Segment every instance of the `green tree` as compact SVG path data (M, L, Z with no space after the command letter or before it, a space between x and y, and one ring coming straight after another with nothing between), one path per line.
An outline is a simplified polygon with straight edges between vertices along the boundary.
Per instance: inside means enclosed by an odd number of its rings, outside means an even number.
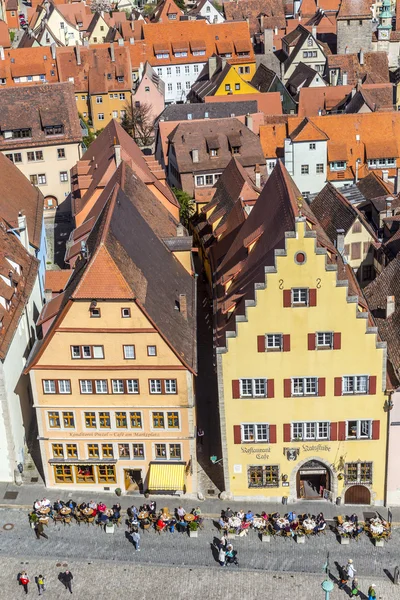
M179 211L181 223L187 228L188 228L191 217L193 216L195 211L193 198L186 192L182 190L177 188L173 188L173 191L179 203L180 207L180 211Z
M175 3L181 10L185 11L185 4L184 0L175 0Z

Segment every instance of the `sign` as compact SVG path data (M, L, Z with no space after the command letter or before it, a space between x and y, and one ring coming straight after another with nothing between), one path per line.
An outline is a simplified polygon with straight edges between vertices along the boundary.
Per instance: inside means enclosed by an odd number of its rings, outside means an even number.
M263 448L245 447L241 447L241 452L245 454L251 455L255 458L261 460L267 460L269 457L269 453L271 452L271 448L269 447Z
M285 454L288 461L295 461L297 458L300 452L300 449L298 448L284 448L284 454Z
M303 444L302 447L303 452L322 452L324 451L329 452L331 451L331 447L327 444L314 444L310 445L306 444Z
M235 464L233 468L234 473L238 474L242 473L242 465L240 464Z

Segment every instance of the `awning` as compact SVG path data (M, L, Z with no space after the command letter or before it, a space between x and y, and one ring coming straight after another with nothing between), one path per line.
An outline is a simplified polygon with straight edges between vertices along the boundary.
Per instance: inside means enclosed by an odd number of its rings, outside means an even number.
M150 463L150 471L148 488L150 492L171 492L184 491L185 487L185 463L174 464L168 463Z

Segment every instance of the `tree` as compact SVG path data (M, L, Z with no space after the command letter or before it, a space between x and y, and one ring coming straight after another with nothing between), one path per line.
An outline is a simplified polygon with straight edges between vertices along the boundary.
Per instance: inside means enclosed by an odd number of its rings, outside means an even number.
M153 141L154 121L152 117L152 109L151 105L145 103L138 106L134 106L130 103L126 103L125 108L125 115L121 123L122 126L125 130L135 141L141 147L150 145Z
M186 192L182 190L177 188L173 188L173 191L179 203L180 207L180 211L179 211L181 223L187 228L188 228L190 220L193 215L195 211L193 198Z
M112 10L112 6L110 1L108 0L92 0L90 4L90 8L92 13L99 13L103 12L110 13Z
M183 11L185 10L185 4L184 0L175 0L175 4Z

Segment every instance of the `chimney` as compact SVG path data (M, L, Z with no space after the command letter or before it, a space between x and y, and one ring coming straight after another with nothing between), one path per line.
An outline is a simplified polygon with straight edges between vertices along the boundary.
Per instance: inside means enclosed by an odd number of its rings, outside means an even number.
M317 38L317 28L316 26L312 26L312 35L316 40Z
M215 72L217 67L217 58L216 56L212 56L208 59L209 79L211 79Z
M117 140L115 136L113 141L114 149L114 154L116 165L117 169L121 163L121 145L119 144L117 144Z
M322 116L323 112L321 108L319 108L318 111L318 116Z
M389 182L388 181L389 171L387 170L382 170L382 178L385 183Z
M252 131L253 131L253 119L252 115L248 114L245 117L245 123L248 128Z
M261 186L261 177L260 168L259 164L256 164L255 169L255 181L256 187L260 188Z
M387 296L386 313L386 318L389 318L395 311L396 306L395 305L395 296Z
M5 56L4 47L2 46L0 46L0 60L5 60Z
M132 45L134 45L135 41L133 37L130 37L129 39L129 43Z
M51 47L51 51L52 59L55 60L56 58L56 44L53 42L50 47Z
M110 48L111 62L115 62L115 53L114 44L112 41L110 44Z
M27 224L26 216L21 212L19 212L18 217L18 226L20 237L20 241L27 251L29 251L29 238Z
M400 168L397 168L395 182L395 187L394 191L397 196L400 192Z
M275 26L274 33L276 35L278 35L278 28L279 27Z
M364 65L364 53L362 48L361 47L359 54L359 61L360 65Z
M349 53L349 49L347 45L345 48L345 54L348 54Z
M185 228L183 224L181 223L180 223L177 225L176 232L177 237L184 237L186 234Z
M78 41L76 41L76 57L77 65L80 66L81 64L81 59L80 46Z
M394 201L393 197L389 196L386 199L386 217L388 218L392 216L392 208L391 210L393 199Z
M50 289L45 289L44 292L46 303L47 303L52 300L53 295L52 294L52 290Z
M262 12L260 15L260 26L263 31L264 28L264 15Z
M273 51L273 45L274 47L273 39L274 33L273 29L264 29L264 54L271 54Z
M342 85L347 85L348 83L348 75L346 71L344 71L342 75Z
M187 299L186 294L179 294L179 308L181 313L186 320L187 320Z
M353 98L358 90L357 91L357 86L355 87L353 87L351 93L351 98Z
M336 247L339 254L343 256L344 250L344 245L345 233L343 229L337 229L337 234Z
M192 159L193 163L198 163L199 161L199 153L198 149L192 149Z

